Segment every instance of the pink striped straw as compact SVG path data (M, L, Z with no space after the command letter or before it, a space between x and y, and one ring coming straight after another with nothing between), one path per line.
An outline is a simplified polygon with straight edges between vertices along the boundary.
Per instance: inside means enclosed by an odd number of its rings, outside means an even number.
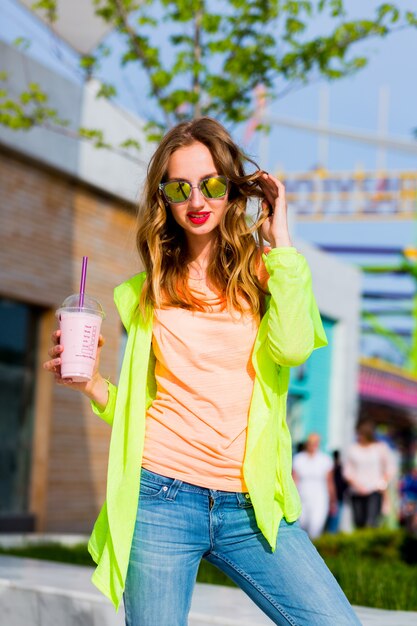
M86 282L86 278L87 268L88 258L87 256L83 256L82 265L81 277L80 286L79 303L79 307L83 307L84 303L85 286Z

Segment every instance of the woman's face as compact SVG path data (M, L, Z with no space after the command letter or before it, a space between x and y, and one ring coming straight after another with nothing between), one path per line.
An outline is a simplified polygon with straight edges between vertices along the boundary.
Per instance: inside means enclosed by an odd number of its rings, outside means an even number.
M169 203L172 214L175 220L184 230L188 239L198 237L207 240L214 238L215 231L227 209L228 199L227 195L217 199L204 197L198 186L201 180L211 176L222 175L216 168L209 150L204 144L196 142L188 146L177 149L171 156L168 162L167 181L179 179L189 182L192 187L190 198L180 203Z

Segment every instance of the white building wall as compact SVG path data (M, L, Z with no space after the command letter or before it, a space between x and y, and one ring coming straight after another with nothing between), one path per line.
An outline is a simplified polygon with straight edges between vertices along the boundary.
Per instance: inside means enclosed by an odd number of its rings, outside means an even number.
M151 153L152 148L146 143L143 132L143 122L126 111L106 100L94 98L99 86L94 80L81 85L63 77L7 44L0 42L1 69L6 71L9 77L6 86L11 95L17 96L25 89L29 82L37 82L48 95L50 106L58 111L59 116L69 122L69 127L57 132L46 128L34 128L28 131L16 131L0 126L0 142L29 156L129 201L135 202L146 171L146 165ZM125 140L129 138L136 139L143 147L141 154L134 153L130 159L110 149L96 149L89 141L79 139L75 135L79 127L103 130L105 141L116 148Z
M132 138L139 142L142 148L140 156L136 150L130 150L131 159L107 149L97 149L90 142L84 141L79 142L78 161L78 176L84 180L101 188L105 188L120 197L136 202L144 180L147 164L152 154L152 148L147 144L143 131L143 122L129 112L116 107L110 102L102 98L96 99L96 93L100 86L96 81L92 81L84 86L82 97L81 120L82 126L91 129L104 129L106 141L116 148L126 139Z

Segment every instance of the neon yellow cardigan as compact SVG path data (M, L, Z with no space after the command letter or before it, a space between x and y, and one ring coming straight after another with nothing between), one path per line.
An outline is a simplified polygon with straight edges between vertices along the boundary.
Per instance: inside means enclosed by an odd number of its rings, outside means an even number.
M246 448L243 471L255 512L257 524L273 550L275 550L279 524L283 516L290 522L296 520L300 513L300 499L291 475L292 457L291 439L286 420L286 402L289 380L289 368L303 363L315 348L326 345L327 341L312 290L310 270L304 257L293 248L275 248L263 257L269 275L267 309L261 321L254 347L252 360L256 374L248 421ZM124 589L138 504L140 471L144 440L146 411L155 396L156 384L154 375L155 359L151 348L152 330L152 318L146 324L137 311L139 295L145 279L145 273L140 273L117 287L114 293L115 302L128 337L118 388L109 382L109 401L102 412L92 401L93 411L112 426L109 454L107 484L107 498L96 522L89 543L89 550L97 566L92 578L94 583L118 609Z

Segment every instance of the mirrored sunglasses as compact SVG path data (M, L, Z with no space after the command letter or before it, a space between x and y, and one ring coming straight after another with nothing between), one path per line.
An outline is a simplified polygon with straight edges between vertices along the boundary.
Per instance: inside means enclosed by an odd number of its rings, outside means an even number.
M179 203L187 201L190 198L193 186L188 181L182 180L174 180L159 184L159 188L168 203ZM195 187L198 187L203 196L209 199L218 199L223 197L226 195L228 188L228 179L224 176L213 176L201 180Z

